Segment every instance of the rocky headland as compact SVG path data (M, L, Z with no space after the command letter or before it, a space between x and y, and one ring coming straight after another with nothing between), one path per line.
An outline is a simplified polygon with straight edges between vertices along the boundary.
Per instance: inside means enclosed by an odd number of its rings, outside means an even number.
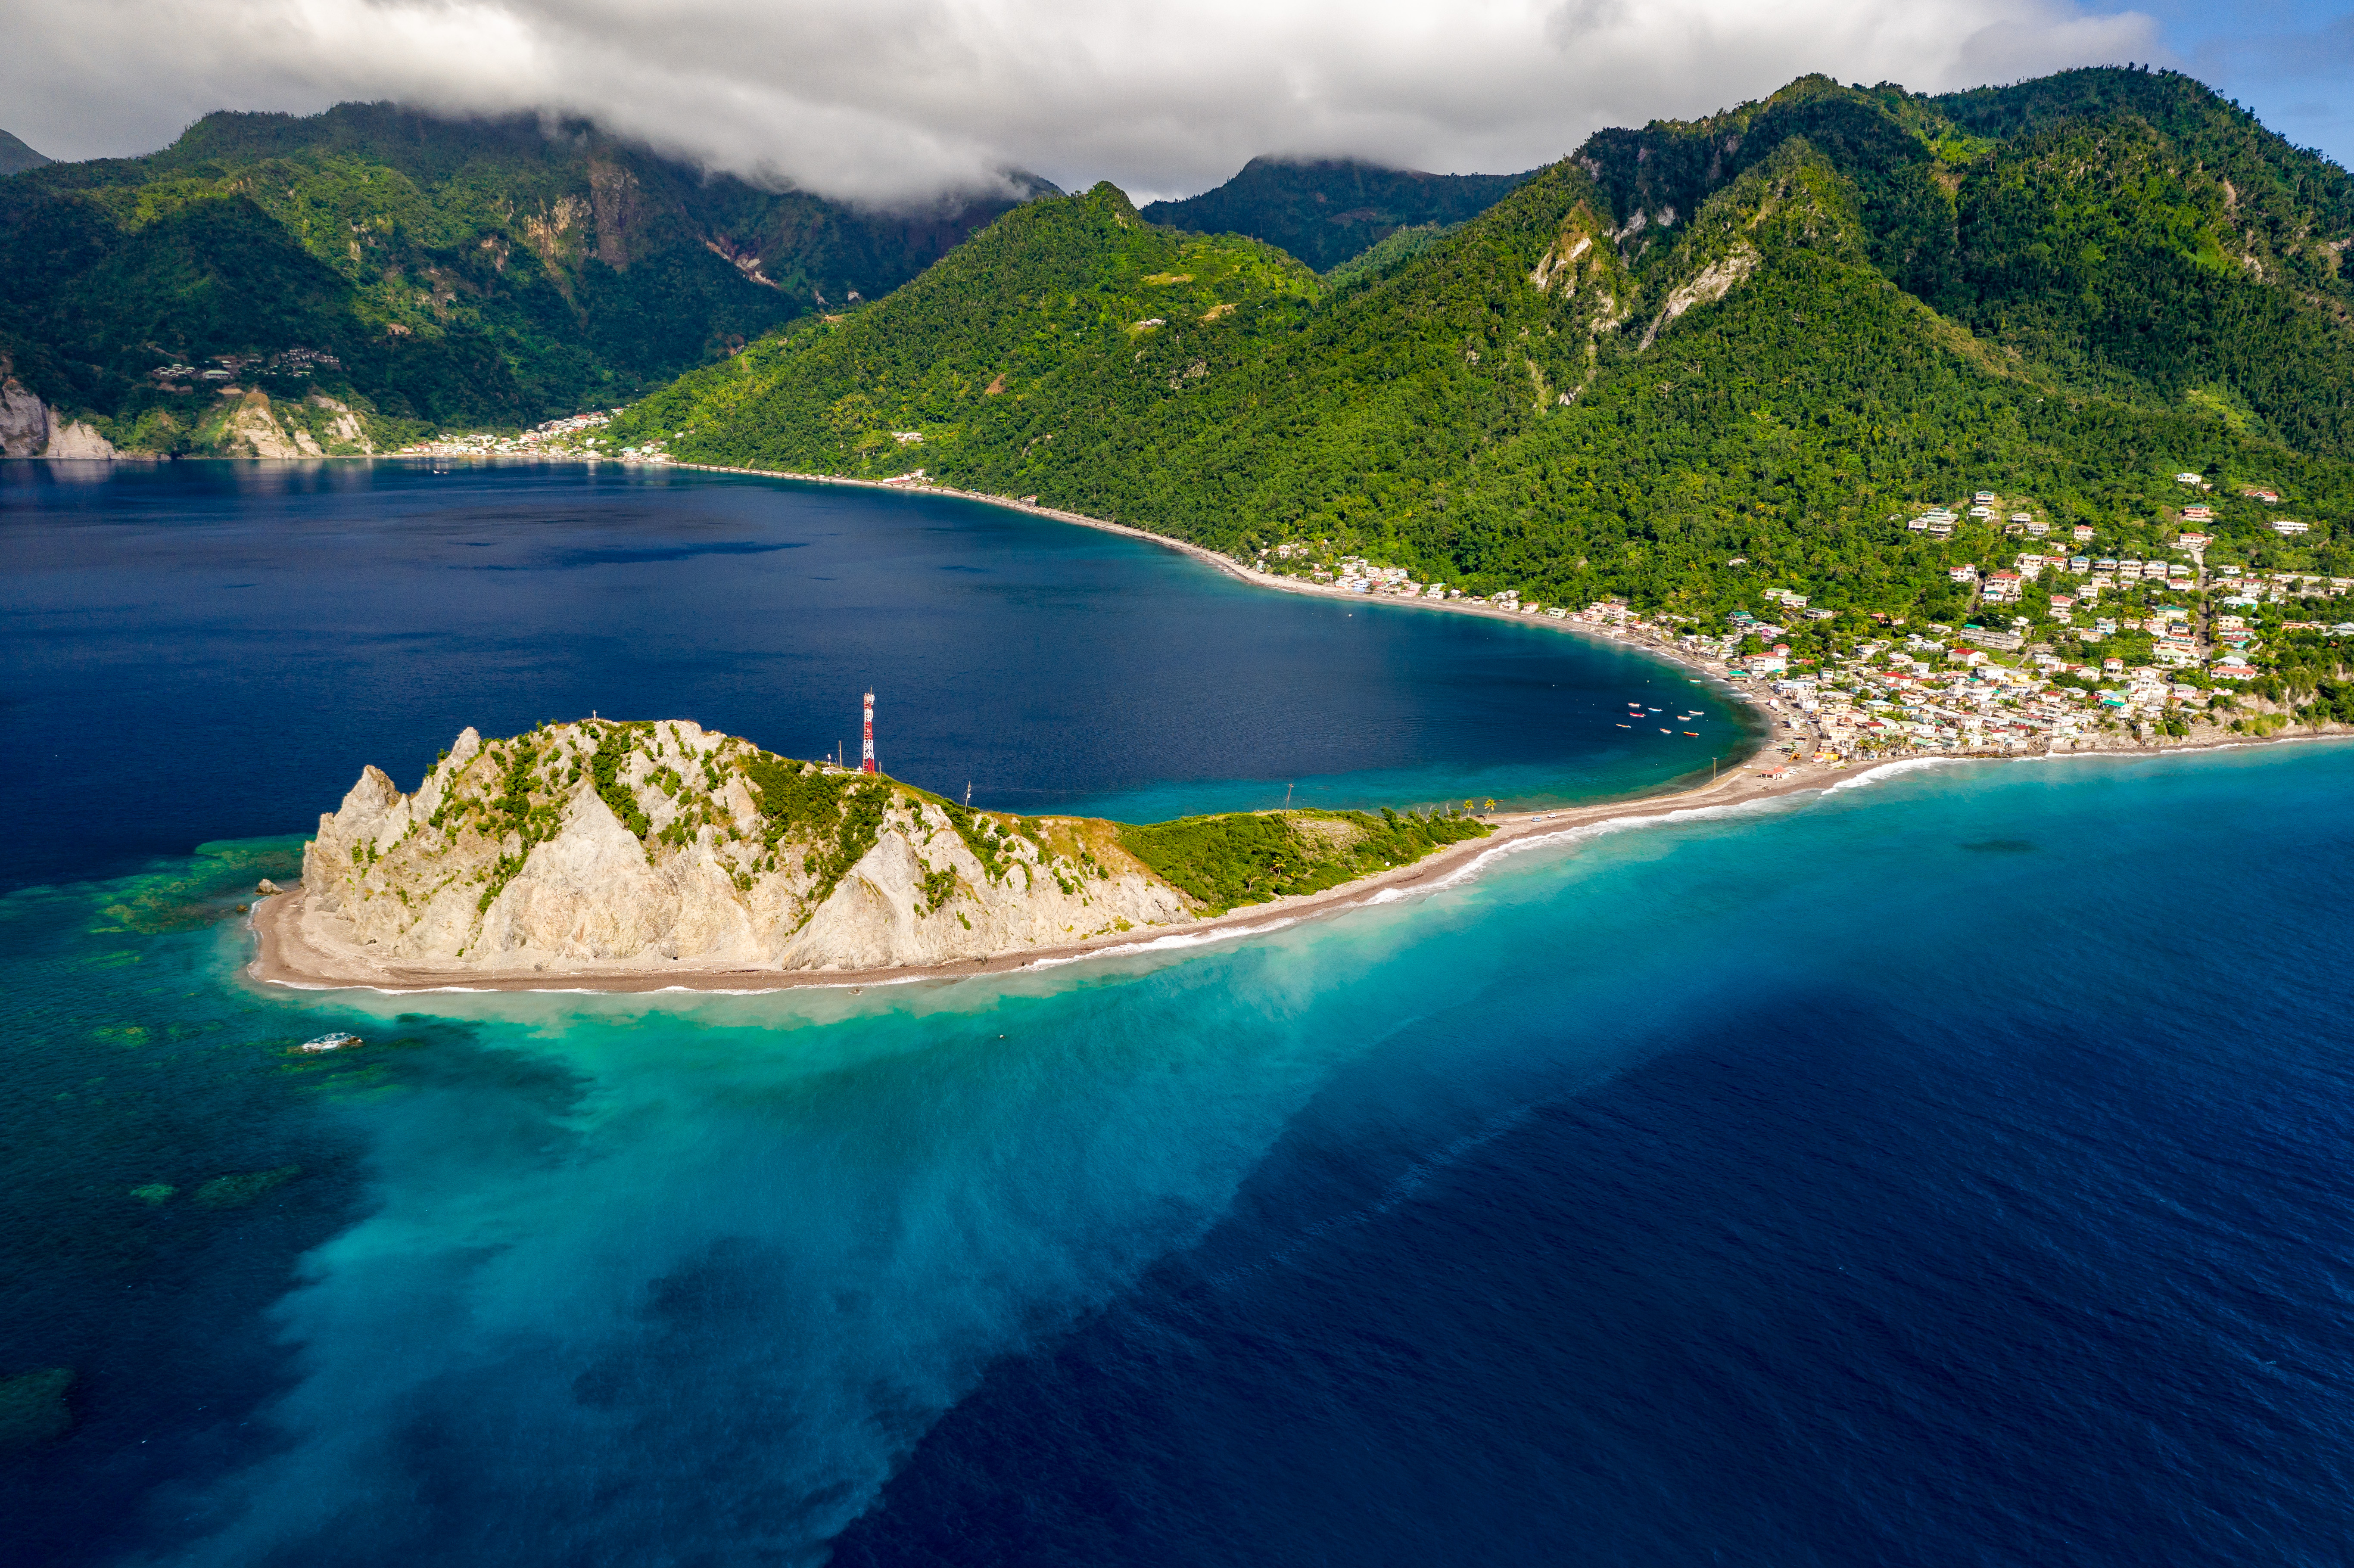
M1314 893L1407 863L1489 830L1463 818L1303 812L1236 815L1140 828L1095 820L976 812L889 778L782 758L690 721L560 723L487 744L469 727L409 794L371 765L305 848L301 889L266 898L257 910L264 979L381 986L706 983L724 975L772 985L787 976L928 969L1065 948L1215 916L1235 906Z

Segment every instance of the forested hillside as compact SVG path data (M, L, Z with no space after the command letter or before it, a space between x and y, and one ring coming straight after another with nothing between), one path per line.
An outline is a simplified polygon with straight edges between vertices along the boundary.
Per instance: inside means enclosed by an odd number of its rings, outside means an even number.
M151 157L47 164L0 181L0 350L24 383L58 409L88 416L118 444L160 451L202 450L228 415L217 384L228 380L285 398L324 391L388 423L521 425L625 399L808 312L887 293L1013 204L1006 198L910 216L867 215L806 194L769 192L675 163L580 124L546 132L536 119L452 122L384 104L345 104L315 117L217 112Z
M1531 175L1450 175L1393 169L1352 160L1299 160L1256 157L1229 182L1193 198L1151 203L1140 210L1146 220L1195 232L1241 234L1277 246L1320 271L1328 271L1380 243L1398 229L1451 226L1479 215Z
M2182 77L2106 69L1942 99L1810 79L1710 120L1602 132L1469 222L1381 267L1331 281L1246 240L1204 238L1147 224L1111 186L1014 211L881 304L791 327L640 404L619 432L684 460L875 476L907 472L1105 516L1243 554L1296 540L1407 567L1416 577L1575 604L1610 594L1701 616L1793 588L1852 611L1956 613L1974 595L1951 572L2022 549L2015 512L2062 542L2089 526L2103 555L2155 552L2195 502L2216 514L2201 525L2237 563L2354 575L2339 522L2354 505L2346 176ZM1927 505L1965 510L1981 490L1999 500L1945 535L1903 525Z

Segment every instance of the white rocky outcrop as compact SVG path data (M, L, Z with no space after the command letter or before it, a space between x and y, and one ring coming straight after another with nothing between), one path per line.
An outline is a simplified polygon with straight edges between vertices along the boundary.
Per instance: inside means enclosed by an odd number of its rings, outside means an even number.
M0 358L0 456L17 458L111 460L117 455L115 448L91 424L69 418L60 420L43 400L9 373L8 362Z
M311 407L327 411L333 416L327 422L325 438L330 449L350 449L363 454L373 454L376 450L355 412L346 404L324 393L313 391L307 400Z
M1762 259L1759 251L1745 240L1736 238L1726 255L1670 292L1660 313L1652 321L1637 351L1648 350L1662 329L1696 305L1719 302L1736 285L1754 272Z
M246 392L230 418L223 437L223 450L228 455L268 459L285 459L324 455L323 450L307 429L298 427L291 432L277 420L269 395L259 390Z
M1195 916L1193 904L1122 850L1111 824L1075 819L1024 820L956 811L898 783L778 758L685 720L628 726L594 722L555 726L487 745L469 728L411 795L371 765L304 849L302 900L292 913L299 945L342 978L396 969L511 975L884 969L958 962ZM779 792L801 791L788 810L758 780ZM600 747L610 782L598 782Z
M53 422L48 447L41 455L49 459L111 461L119 454L112 444L87 422L69 420L60 429Z
M11 458L27 458L42 455L49 440L48 411L42 400L10 375L0 379L0 454Z

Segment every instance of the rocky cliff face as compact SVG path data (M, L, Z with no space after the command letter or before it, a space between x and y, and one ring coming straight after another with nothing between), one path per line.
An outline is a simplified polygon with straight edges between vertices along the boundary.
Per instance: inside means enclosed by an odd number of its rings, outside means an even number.
M305 849L300 937L323 956L375 967L475 970L486 974L768 969L862 969L955 962L1194 916L1193 903L1123 851L1110 824L1071 819L1025 820L965 811L893 781L785 759L690 722L590 723L553 726L486 746L470 727L411 795L371 765Z
M0 456L12 458L111 459L117 454L113 446L93 428L80 421L57 419L43 401L0 365Z
M245 392L234 407L217 438L224 456L281 459L371 453L376 450L349 405L315 391L303 401L276 400L259 389Z

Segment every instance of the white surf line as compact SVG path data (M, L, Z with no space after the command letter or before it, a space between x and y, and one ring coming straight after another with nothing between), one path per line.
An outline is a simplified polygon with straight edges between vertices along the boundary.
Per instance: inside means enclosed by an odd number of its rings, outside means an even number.
M2009 760L2009 758L1980 758L1962 757L1925 757L1902 759L1875 766L1850 778L1829 784L1821 792L1827 795L1843 790L1861 788L1882 779L1920 769L1986 760Z
M1299 924L1300 916L1286 916L1259 924L1220 927L1199 932L1176 933L1142 942L1121 944L1087 951L1033 959L1010 972L1042 969L1105 958L1158 952L1178 951L1214 942L1271 933Z
M1550 832L1525 835L1484 850L1461 867L1421 887L1395 890L1401 897L1416 893L1432 893L1456 886L1482 874L1494 863L1533 849L1570 843L1608 833L1758 811L1801 799L1810 791L1801 790L1722 804L1675 809L1668 811L1616 816Z

